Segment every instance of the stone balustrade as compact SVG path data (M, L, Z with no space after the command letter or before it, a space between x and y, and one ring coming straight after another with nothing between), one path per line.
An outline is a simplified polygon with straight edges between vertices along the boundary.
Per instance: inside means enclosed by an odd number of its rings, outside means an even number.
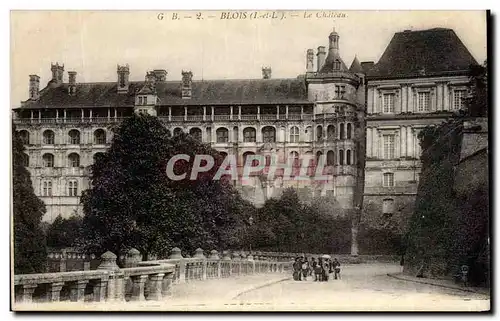
M210 251L207 258L202 249L197 249L192 257L184 258L179 248L173 248L168 259L143 261L141 253L135 249L131 249L124 257L124 267L120 268L117 264L117 256L110 252L104 253L100 259L101 263L96 270L18 275L14 276L15 296L15 302L29 303L34 302L83 301L101 302L106 301L122 301L161 300L172 294L172 288L175 284L189 282L232 277L263 273L288 273L291 269L291 260L281 261L268 255L268 261L263 254L258 261L252 253L223 251L222 256L215 250Z

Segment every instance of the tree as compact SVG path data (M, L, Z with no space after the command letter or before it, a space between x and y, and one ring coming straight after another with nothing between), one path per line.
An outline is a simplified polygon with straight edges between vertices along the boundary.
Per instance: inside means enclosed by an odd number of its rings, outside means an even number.
M51 248L62 248L71 247L75 246L81 227L82 222L82 218L76 215L74 215L69 218L65 219L60 216L57 217L54 221L49 227L46 234L47 236L47 246Z
M137 248L142 254L165 257L175 245L189 252L199 247L206 249L223 248L235 243L235 237L231 231L235 230L245 207L244 202L227 179L213 180L219 166L199 174L194 181L190 179L194 157L198 155L211 155L220 162L220 153L183 132L171 137L168 131L156 117L145 115L133 115L116 130L111 147L91 168L91 176L92 188L84 192L82 199L85 214L81 242L89 252L100 253L110 250L118 254L132 247ZM173 170L175 175L186 173L185 179L171 181L166 172L168 161L177 154L189 155L191 161L176 161Z
M483 65L471 65L469 69L469 75L470 95L465 101L467 108L467 115L474 117L488 117L488 76L487 61L485 61Z
M13 186L13 214L14 236L14 274L36 273L45 272L46 256L45 237L41 227L42 218L46 211L45 204L35 195L32 184L29 171L24 166L25 149L17 131L14 125L12 127L12 152Z

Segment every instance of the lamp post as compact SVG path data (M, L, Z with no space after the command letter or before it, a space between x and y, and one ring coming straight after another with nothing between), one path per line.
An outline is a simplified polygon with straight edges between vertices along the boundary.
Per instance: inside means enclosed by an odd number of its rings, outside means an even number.
M248 223L250 227L253 225L254 220L253 216L250 216L248 220ZM252 243L250 238L249 240L249 248L250 254L252 253L252 249L251 247ZM248 233L246 234L249 236L251 236Z

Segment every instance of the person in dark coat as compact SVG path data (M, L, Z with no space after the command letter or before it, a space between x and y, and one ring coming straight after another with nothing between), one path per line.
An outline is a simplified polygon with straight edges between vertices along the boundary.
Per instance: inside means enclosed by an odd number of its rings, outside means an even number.
M314 257L313 256L311 263L311 276L313 273L315 277L314 281L317 281L317 277L315 269L316 269L317 263Z
M335 258L332 264L333 269L334 273L334 278L336 279L340 278L340 264L337 258Z
M293 279L296 281L300 281L301 277L300 278L301 270L301 264L299 256L298 258L297 256L293 265Z

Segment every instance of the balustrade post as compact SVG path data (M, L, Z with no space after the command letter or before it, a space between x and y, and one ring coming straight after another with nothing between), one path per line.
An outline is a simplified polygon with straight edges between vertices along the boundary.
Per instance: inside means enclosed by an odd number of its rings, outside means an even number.
M138 275L136 276L132 276L131 278L133 283L132 286L132 291L131 300L138 301L144 301L145 299L144 291L145 287L145 284L148 278L148 275Z
M97 280L94 284L93 291L93 300L96 302L104 302L106 297L106 293L108 282L108 280L104 279L99 279L101 280Z
M206 280L207 276L207 261L205 255L204 257L203 249L199 248L197 248L193 257L198 259L202 259L203 260L201 263L201 270L200 272L197 267L197 271L202 273L196 277L198 279ZM197 266L200 266L200 264L197 264Z
M141 253L136 249L134 247L127 252L125 260L125 267L128 268L132 267L136 267L138 264L142 259Z
M154 300L158 301L162 299L162 285L165 274L163 273L160 273L150 276L151 285L150 283L149 291L148 300Z
M21 301L24 303L31 303L33 299L33 294L38 285L36 284L25 284L21 286Z
M60 301L60 292L62 289L64 285L64 282L54 282L50 284L49 284L47 293L47 297L46 297L48 302L56 302Z
M179 263L179 278L178 282L181 283L185 283L186 281L186 273L187 263L185 259L180 259L178 265Z
M65 249L63 249L61 253L61 258L59 264L59 272L66 272L67 264L67 254Z
M108 251L101 256L101 263L96 270L106 270L110 271L107 288L107 296L108 300L123 301L125 296L124 292L125 288L124 283L124 275L121 271L116 262L117 257L113 252Z
M222 259L226 261L231 260L230 254L229 251L225 250L223 252L223 257Z
M89 282L89 280L79 280L70 284L70 301L75 302L79 302L84 301L85 295L85 289L87 285Z
M167 273L164 277L162 281L162 296L164 297L173 295L172 294L172 286L174 275L173 273Z

